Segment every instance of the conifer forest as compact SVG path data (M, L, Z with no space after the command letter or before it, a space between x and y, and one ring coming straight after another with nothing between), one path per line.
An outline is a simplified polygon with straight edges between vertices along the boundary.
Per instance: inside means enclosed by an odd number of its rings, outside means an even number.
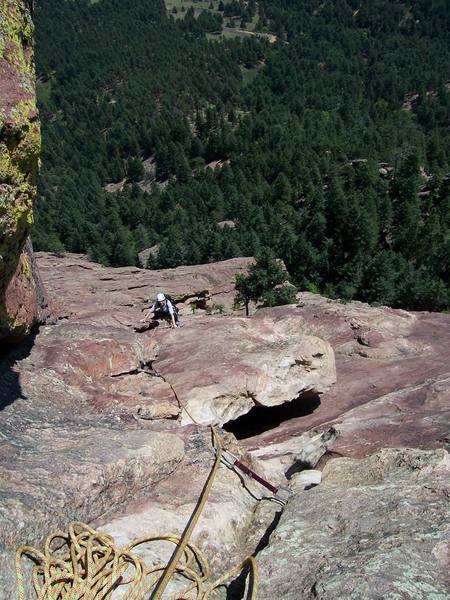
M293 285L345 301L354 299L408 309L444 311L450 307L450 0L251 0L90 0L35 0L37 90L42 124L43 154L33 241L36 250L85 253L93 260L111 266L136 265L139 251L152 247L147 266L153 269L257 255L267 249L284 261Z

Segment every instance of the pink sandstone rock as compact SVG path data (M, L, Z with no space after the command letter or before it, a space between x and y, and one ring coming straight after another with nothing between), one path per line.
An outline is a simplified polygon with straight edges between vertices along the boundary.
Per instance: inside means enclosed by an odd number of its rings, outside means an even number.
M3 300L4 311L8 315L9 325L0 330L0 340L4 343L14 343L19 341L38 323L44 323L50 320L51 312L51 307L34 258L31 242L28 238L19 257L16 268L4 292Z
M162 380L146 372L145 368L155 358L155 343L147 334L139 336L132 331L124 328L63 321L58 325L43 328L38 336L29 356L22 361L19 368L22 393L26 396L52 402L57 406L75 407L88 412L115 409L119 412L128 412L143 418L171 418L179 415L179 406L169 385Z
M335 350L337 367L337 385L321 395L320 403L311 414L291 419L245 443L250 450L257 449L260 457L277 455L276 445L282 443L284 462L289 460L284 443L311 429L334 425L340 436L333 446L333 452L361 456L386 445L416 445L435 448L445 442L447 434L447 381L450 344L450 316L441 314L414 313L382 307L376 308L358 302L343 304L303 292L299 297L299 305L258 311L254 318L192 315L185 307L182 317L183 328L173 331L161 326L138 336L151 341L153 355L149 369L157 371L166 381L156 380L160 388L153 388L149 377L130 375L118 389L117 379L111 387L108 377L97 384L95 405L104 407L117 399L132 412L144 414L151 403L132 405L130 393L147 399L152 388L153 402L163 402L166 411L175 413L182 405L193 406L194 417L201 422L230 420L257 404L273 404L295 398L295 393L308 388L291 375L296 353L302 354L300 339L306 335L328 341ZM140 317L144 296L153 296L152 290L167 289L156 281L159 275L170 287L169 292L184 298L210 282L210 294L224 294L231 301L233 286L233 268L243 269L245 263L237 259L223 263L156 272L137 269L109 269L93 264L78 256L55 257L51 255L39 255L39 261L52 295L58 294L66 312L72 312L72 318L116 327L130 329ZM183 423L188 421L187 413L183 412ZM278 377L284 384L277 390ZM132 364L140 370L139 359ZM130 366L122 365L122 373ZM296 364L296 369L308 367ZM74 288L81 285L79 294Z
M165 292L170 294L181 308L185 307L186 314L191 314L191 304L194 309L205 307L206 303L223 304L226 310L231 310L235 294L234 278L237 273L245 272L253 258L238 258L211 264L179 267L174 269L158 270L154 271L132 267L112 268L90 262L84 255L67 254L63 257L45 253L37 253L37 259L45 282L59 310L59 316L101 324L130 326L139 324L143 309L152 304L158 292Z
M334 358L329 344L308 334L300 320L288 316L274 319L267 314L248 319L231 316L214 316L182 315L184 327L172 331L164 324L155 329L140 334L114 320L112 325L108 321L117 311L112 303L117 296L97 293L89 299L90 309L86 311L86 294L81 291L71 299L72 318L42 329L28 358L21 363L20 372L22 388L28 396L47 398L51 387L53 401L58 404L73 402L85 410L114 408L119 411L130 412L140 418L177 417L182 406L181 423L191 422L191 416L198 424L224 423L243 414L256 405L272 406L299 398L306 393L323 393L335 382ZM99 281L110 281L109 269L83 263L83 289L89 289ZM213 285L222 290L232 287L233 276L228 264L214 270ZM187 277L182 268L175 289L181 295L187 296L193 288L181 288L186 277L188 286L198 279L192 269ZM139 269L126 269L127 289L135 290L142 275ZM55 280L62 285L55 272L48 284L53 294ZM199 276L205 277L206 266L199 266ZM116 288L124 289L126 285L115 282ZM64 277L64 282L73 282L73 277Z
M447 443L450 338L448 315L411 313L353 303L345 305L309 294L300 294L299 305L261 310L248 319L232 314L206 316L201 309L192 314L187 304L222 301L228 307L232 306L234 273L249 264L246 259L156 273L139 269L107 269L79 257L38 256L50 295L58 298L64 318L55 325L43 327L35 339L0 361L0 455L1 459L0 492L6 500L0 507L0 558L5 568L0 574L0 591L13 596L13 548L21 541L40 541L49 529L64 526L73 518L89 519L125 541L152 528L181 530L213 456L204 427L191 426L185 408L201 423L230 420L249 410L249 426L264 432L230 446L232 450L278 485L286 482L285 476L308 465L322 467L331 457L341 454L357 457L372 453L381 446L402 445L436 448ZM255 503L265 492L249 486L254 499L247 498L248 481L225 471L195 539L205 547L216 572L222 560L232 559L227 567L262 543L262 534L274 517L272 504ZM182 327L173 331L164 325L144 332L136 331L146 299L161 289L183 300ZM291 417L292 407L307 407L302 416ZM266 424L258 423L260 409L269 411ZM324 392L312 404L305 392ZM333 347L336 357L337 385L330 387L334 378ZM280 407L275 405L300 396L298 400ZM442 544L434 550L442 556Z
M302 395L323 393L330 388L335 381L334 357L329 344L314 336L310 336L300 320L288 316L274 319L268 313L248 319L237 317L203 317L186 319L186 325L179 330L169 332L158 329L153 332L158 354L153 366L175 390L180 403L185 409L181 416L182 423L190 423L192 418L198 423L207 424L214 423L223 424L244 414L255 406L273 406L294 400L301 402Z
M277 428L243 442L250 449L266 448L266 456L276 454L276 447L313 428L327 428L333 425L340 435L332 446L332 452L348 456L363 457L383 447L409 446L423 448L438 448L449 444L448 424L450 420L450 362L450 314L414 313L382 307L377 308L358 302L343 304L304 292L299 297L299 307L280 307L269 311L273 315L297 315L311 332L331 343L336 355L337 384L321 396L320 404L312 414L287 421ZM257 451L262 459L264 453Z

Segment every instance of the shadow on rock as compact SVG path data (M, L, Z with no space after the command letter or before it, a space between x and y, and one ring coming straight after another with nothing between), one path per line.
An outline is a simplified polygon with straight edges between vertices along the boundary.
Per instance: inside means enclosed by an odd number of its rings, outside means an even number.
M231 582L227 589L226 600L243 600L246 587L246 581L249 575L249 569L244 569L244 571L235 579ZM278 525L282 514L282 510L276 512L272 521L253 552L251 556L256 557L269 543L270 537Z
M276 428L282 423L291 419L302 417L313 413L320 405L320 397L316 394L304 395L290 402L275 406L256 406L247 413L236 419L225 424L223 428L235 435L237 439L244 439L259 435L265 432Z
M0 349L0 411L17 400L27 398L23 394L19 379L19 374L14 368L16 363L28 357L34 345L36 336L36 331L28 337L16 347L8 347Z

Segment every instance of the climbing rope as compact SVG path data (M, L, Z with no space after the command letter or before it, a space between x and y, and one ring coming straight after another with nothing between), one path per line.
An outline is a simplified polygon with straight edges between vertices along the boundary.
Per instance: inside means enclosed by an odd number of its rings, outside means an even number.
M251 556L212 583L208 583L210 571L207 559L201 550L190 542L190 537L207 501L222 459L223 447L216 429L212 426L212 433L217 455L196 507L183 534L179 536L171 534L141 537L122 548L117 548L111 536L93 529L81 522L70 523L68 532L57 531L48 536L44 545L44 552L27 545L19 547L16 553L16 571L19 600L26 600L23 556L32 559L35 565L32 570L31 579L37 600L96 600L111 599L113 592L123 585L124 590L117 596L124 600L160 600L170 582L178 589L168 599L173 600L208 600L216 589L240 573L249 572L246 600L256 600L258 576L256 560ZM168 563L149 567L134 551L145 544L164 541L174 545L175 549Z

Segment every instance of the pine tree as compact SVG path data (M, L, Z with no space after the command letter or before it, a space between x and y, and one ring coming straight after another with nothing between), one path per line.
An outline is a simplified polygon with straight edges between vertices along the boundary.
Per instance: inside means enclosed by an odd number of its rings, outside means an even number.
M133 157L127 161L127 175L130 182L137 182L143 179L145 172L141 160L135 157Z
M249 314L249 305L250 301L261 302L266 306L274 306L280 304L285 304L295 302L296 289L293 287L286 288L280 287L287 282L288 274L269 248L264 248L257 257L255 263L249 267L249 275L237 274L235 281L235 288L237 292L235 300L236 305L244 304L247 317Z

